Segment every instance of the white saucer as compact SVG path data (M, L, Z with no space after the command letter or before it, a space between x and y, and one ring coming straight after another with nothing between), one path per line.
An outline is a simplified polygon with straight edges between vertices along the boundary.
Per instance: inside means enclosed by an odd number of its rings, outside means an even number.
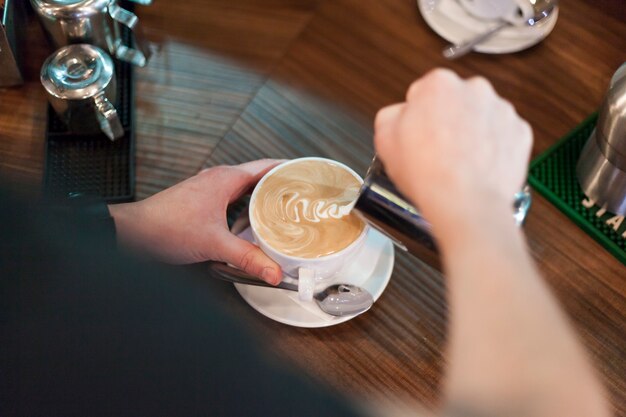
M498 23L478 19L468 14L456 0L417 0L418 7L426 23L439 35L451 43L458 44L486 31ZM550 34L556 24L559 11L557 6L549 16L545 18L533 27L527 26L513 26L505 28L474 48L478 52L493 54L512 53L526 49L538 43Z
M234 284L239 293L247 303L260 313L276 321L292 326L310 328L325 327L343 323L357 316L356 315L341 317L331 316L321 311L314 301L308 302L299 302L297 293L285 290L239 284ZM338 273L336 278L329 280L325 285L330 285L336 282L354 284L366 289L371 293L375 301L381 296L390 279L394 263L394 250L392 242L380 233L371 228L363 247L353 260ZM247 240L253 240L249 228L238 235Z

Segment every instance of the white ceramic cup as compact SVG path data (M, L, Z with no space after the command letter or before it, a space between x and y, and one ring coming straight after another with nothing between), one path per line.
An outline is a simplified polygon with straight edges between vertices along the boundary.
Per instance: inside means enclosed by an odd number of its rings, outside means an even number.
M311 300L315 284L331 278L358 253L365 241L369 228L365 225L360 235L348 246L340 251L324 256L316 258L303 258L284 254L270 246L257 232L257 224L254 214L254 206L258 192L265 180L276 172L290 165L306 161L320 161L333 164L349 172L362 184L363 180L354 170L339 162L328 159L316 157L305 157L291 160L278 165L263 176L256 186L252 194L249 205L250 221L252 233L256 243L269 257L279 264L284 274L299 280L300 300Z
M504 20L516 25L525 25L529 19L533 17L534 11L530 0L458 0L464 9L470 14L480 19L487 20Z

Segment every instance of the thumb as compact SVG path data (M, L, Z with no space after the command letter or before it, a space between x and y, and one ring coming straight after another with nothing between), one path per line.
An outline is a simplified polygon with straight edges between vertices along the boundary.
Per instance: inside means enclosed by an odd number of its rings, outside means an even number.
M284 162L284 160L263 159L245 163L231 167L234 171L244 175L232 175L231 177L232 183L229 188L233 191L229 199L230 204L242 196L246 192L250 190L266 173L276 166Z
M282 279L282 271L278 264L271 259L257 246L245 240L239 238L229 233L225 233L219 238L220 244L218 257L222 260L233 265L243 270L249 274L253 275L273 285L280 283Z
M258 181L263 175L276 166L287 161L283 159L261 159L259 160L251 161L237 165L236 168L240 170L244 171L254 176L254 179Z

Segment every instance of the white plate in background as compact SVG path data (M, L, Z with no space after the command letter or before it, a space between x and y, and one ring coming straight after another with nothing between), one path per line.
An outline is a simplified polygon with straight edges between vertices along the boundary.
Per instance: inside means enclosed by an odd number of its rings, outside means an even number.
M487 31L491 27L497 25L497 22L490 22L478 19L468 14L456 0L417 0L418 7L424 19L431 29L450 43L459 44ZM494 54L512 53L526 49L538 43L550 34L556 24L559 11L557 6L550 15L534 26L512 26L505 28L474 48L478 52Z

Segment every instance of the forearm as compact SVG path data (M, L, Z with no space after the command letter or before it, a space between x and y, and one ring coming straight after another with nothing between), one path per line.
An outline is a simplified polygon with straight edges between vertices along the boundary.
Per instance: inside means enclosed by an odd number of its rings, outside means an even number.
M470 213L471 222L463 221L448 230L440 243L449 284L451 320L450 324L451 334L449 351L450 365L447 382L447 400L451 407L475 407L477 411L510 416L563 416L572 417L609 416L601 387L572 329L546 286L535 269L526 249L522 234L514 224L508 209L504 207Z
M146 226L148 216L140 211L137 207L141 203L126 203L122 204L117 204L109 205L109 209L111 216L114 220L117 233L117 242L122 246L134 250L139 250L148 251L152 250L151 246L158 243L157 235L161 230L150 230L150 227Z
M377 151L390 176L401 191L412 199L431 223L441 254L450 289L451 333L449 355L450 366L446 388L449 416L458 417L497 416L602 417L610 415L600 384L567 320L536 271L525 247L525 243L512 218L511 199L526 177L533 136L531 126L517 114L513 106L497 94L487 80L479 78L463 80L448 70L435 70L410 86L405 102L386 107L377 114L375 125L375 143Z
M152 209L141 202L110 205L109 210L115 223L117 242L121 247L161 261L175 263L178 255L176 249L182 246L177 237L176 231L171 229L170 225L166 222L159 223L153 219L162 217Z

